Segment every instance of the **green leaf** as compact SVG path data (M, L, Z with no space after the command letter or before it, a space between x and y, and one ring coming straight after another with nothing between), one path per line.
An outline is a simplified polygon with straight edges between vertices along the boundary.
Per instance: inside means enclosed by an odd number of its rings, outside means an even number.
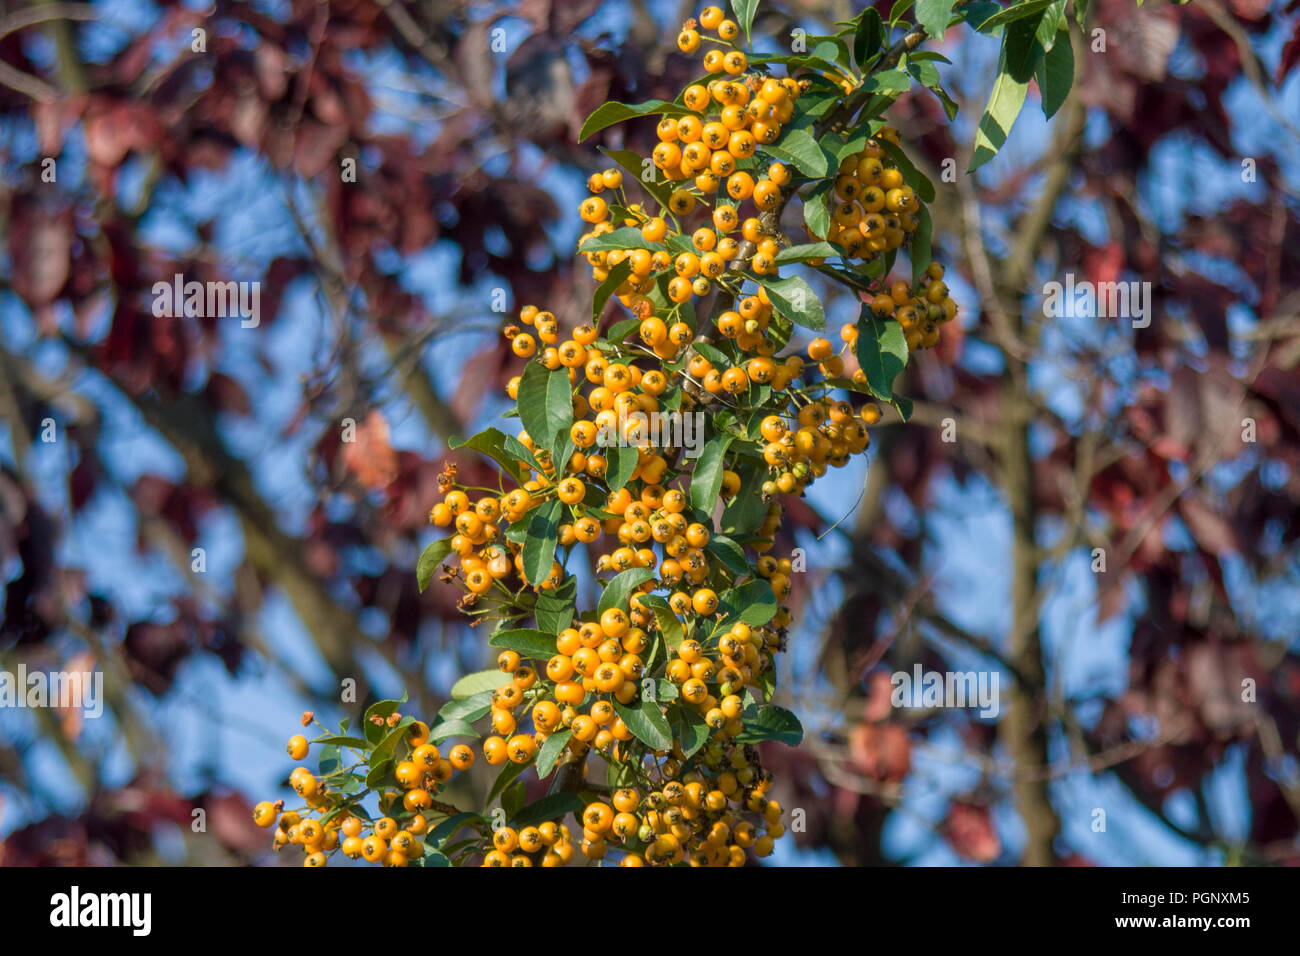
M969 0L958 10L958 16L965 22L978 31L987 20L1003 11L1002 7L992 0Z
M700 456L696 461L690 478L689 497L691 506L710 513L719 496L725 468L724 460L726 452L733 440L733 436L728 434L714 436L705 445Z
M889 22L891 26L897 23L904 13L910 8L915 0L895 0L890 12Z
M943 38L952 15L954 0L917 0L916 11L916 20L930 36L939 39Z
M810 233L814 236L825 236L829 229L831 218L831 212L826 201L826 197L835 183L830 178L822 181L810 191L803 201L803 215L805 223Z
M654 579L655 575L653 571L647 568L632 568L619 573L606 584L598 604L597 613L602 616L605 611L614 608L627 609L629 595L633 590L646 582Z
M1033 75L1036 65L1044 53L1037 39L1037 30L1043 14L1036 17L1024 18L1007 25L1003 40L1003 61L1007 71L1013 79L1019 82L1027 82Z
M607 462L605 479L607 487L614 489L621 488L627 484L636 468L639 457L637 449L626 445L618 445L607 448L605 454Z
M906 73L897 69L893 69L874 74L865 79L861 87L868 91L887 95L907 92L911 86L911 77Z
M755 66L765 64L777 63L785 65L791 69L802 68L821 71L833 75L840 73L842 69L835 63L808 53L794 55L774 54L757 54L749 58L750 64ZM805 98L801 96L796 106L802 114L809 115L805 107ZM830 88L832 82L823 77L814 76L809 77L815 84L820 81ZM835 89L842 95L836 83Z
M577 582L575 577L568 577L558 588L541 592L537 597L534 609L534 616L539 629L549 634L557 634L569 625L574 617Z
M936 195L934 186L926 176L918 170L904 151L898 146L886 140L881 140L880 144L903 176L904 180L924 202L933 202Z
M820 141L824 149L835 158L837 166L846 158L861 152L870 137L869 127L858 127L853 135L847 139L841 139L838 134L831 132L824 135Z
M724 534L714 533L705 547L706 551L718 559L727 567L738 575L750 574L750 567L745 555L743 547Z
M524 808L526 800L526 791L524 781L516 779L508 786L504 790L501 795L500 805L505 812L507 820L511 819Z
M941 78L938 70L933 63L925 60L915 60L909 59L906 66L908 73L927 87L932 88L940 83Z
M470 694L469 696L450 700L439 709L438 720L447 721L461 719L470 722L480 719L491 709L491 701L493 693L500 684L495 682L491 688ZM482 672L483 673L500 674L500 671Z
M489 646L516 651L525 658L541 661L546 661L556 653L556 635L532 629L511 629L498 632L489 639Z
M935 51L927 50L916 50L907 54L908 62L920 62L937 60L952 66L952 61L942 54Z
M725 592L719 597L728 622L742 621L753 626L761 626L769 622L776 613L777 603L769 581L760 578L749 582L739 588Z
M427 846L441 846L448 839L462 828L476 820L483 820L479 814L466 812L462 812L449 817L430 830L425 842Z
M567 434L573 423L573 398L567 369L562 367L553 371L538 362L529 362L520 380L517 403L521 421L534 443L556 455L561 452L556 437L562 432Z
M516 829L521 829L564 817L572 813L581 812L585 806L583 799L576 793L568 792L560 792L543 797L510 816L510 825Z
M450 695L454 700L463 700L488 691L494 691L506 682L507 678L498 669L492 669L470 673L459 679L451 688Z
M336 744L331 744L323 747L319 757L318 770L319 776L327 777L337 772L342 767L340 746Z
M821 302L807 282L799 276L791 276L781 279L764 279L760 281L766 290L775 310L800 326L816 331L825 329L825 313Z
M683 234L677 234L666 239L665 244L667 249L676 256L684 252L696 252L695 247L690 236Z
M811 51L811 55L816 58L829 60L846 70L850 69L852 65L849 46L837 37L821 38Z
M674 647L681 643L685 638L685 631L681 622L672 610L666 599L660 595L642 595L641 601L653 611L660 630L669 646Z
M844 250L840 247L827 241L819 241L792 246L780 251L775 260L777 265L782 265L793 262L803 262L813 259L840 257L844 256Z
M431 847L428 843L424 843L421 856L418 860L413 861L413 865L428 868L433 867L438 868L451 867L451 861L445 854Z
M448 444L451 449L467 447L485 454L503 467L509 475L521 483L527 478L526 471L518 463L522 461L540 472L541 466L533 454L513 436L507 435L494 427L490 427L465 440L451 438Z
M331 779L330 786L341 792L350 794L359 792L364 789L365 783L363 778L354 773L348 773L341 777L335 777Z
M636 705L630 706L614 701L615 710L624 721L630 731L640 740L652 749L661 751L671 749L673 742L671 729L658 704L647 700L642 700Z
M372 766L377 762L385 760L394 754L398 744L407 737L410 727L415 723L415 718L409 715L402 717L398 724L391 728L386 728L387 732L380 742L376 744L370 756Z
M775 740L791 746L798 746L803 740L803 729L799 720L792 712L775 705L766 705L758 708L755 714L742 716L744 730L735 738L738 742L750 744L770 740Z
M582 512L596 518L601 521L608 520L618 516L604 509L607 504L606 495L596 484L592 483L586 486L582 503Z
M617 789L627 785L633 778L633 769L629 764L619 761L614 761L607 764L606 773L607 788L611 790Z
M720 366L724 367L733 364L733 359L719 348L703 341L697 341L690 346L699 354L703 356L716 366Z
M971 173L994 157L1003 145L1023 105L1027 90L1027 83L1016 80L1007 72L1003 56L991 95L976 132L975 145L971 165L967 172Z
M623 226L609 232L596 236L592 236L581 242L578 248L579 253L632 249L644 249L652 251L660 251L666 248L662 243L648 241L643 237L640 228L633 226Z
M1052 47L1040 62L1036 72L1036 78L1040 92L1042 108L1045 116L1050 119L1064 103L1072 86L1074 75L1074 61L1068 26L1062 23Z
M765 517L767 505L761 498L761 485L768 475L765 469L753 468L742 474L742 484L740 492L725 506L720 524L723 531L733 534L749 534L757 529Z
M689 112L684 106L660 100L652 100L638 104L626 104L615 102L606 102L591 113L582 125L579 135L579 143L599 130L635 117L658 114L665 115L683 115Z
M539 749L535 764L539 780L544 779L551 773L558 759L572 735L572 731L567 728L557 731L548 736Z
M906 365L908 352L905 335L899 323L891 318L882 319L874 315L869 307L863 306L857 325L859 332L856 344L856 355L873 395L889 402L893 395L892 383Z
M428 586L442 561L451 553L451 538L446 538L431 542L422 553L417 563L417 581L419 590L423 592Z
M482 736L468 721L461 719L445 720L430 729L430 740L435 743L454 737L469 737L478 738Z
M329 735L312 739L311 744L323 744L331 746L348 747L363 749L369 746L368 740L350 736Z
M932 222L927 206L921 205L917 217L917 228L909 239L909 257L912 269L912 280L914 287L919 287L926 270L930 264L932 256L931 244Z
M702 716L691 708L681 707L679 711L680 716L678 721L679 735L682 751L687 759L693 756L707 743L710 735L710 729Z
M992 32L996 28L1015 21L1029 17L1033 17L1053 4L1057 0L1028 0L1026 2L1010 6L980 22L972 20L968 21L977 26L978 31L984 33Z
M631 272L631 263L630 259L625 259L613 267L606 278L600 284L593 295L592 314L592 325L598 324L600 318L609 299L615 291L627 278Z
M929 81L930 74L927 70L922 78L922 63L909 63L909 71L921 81L940 101L944 108L945 113L950 121L955 118L960 107L939 81L937 70L933 70L934 82Z
M554 562L563 507L562 503L556 499L535 508L529 521L523 551L523 569L525 580L535 586L540 584L549 576Z
M759 0L733 0L732 6L737 22L744 32L747 46L752 46L751 31L753 21Z
M378 717L386 719L396 711L400 705L406 702L408 695L404 692L401 698L397 700L382 700L371 705L365 712L363 731L366 740L371 744L376 744L384 737L387 731L386 725L372 723L371 717Z
M489 808L498 796L518 777L531 765L526 763L522 764L507 762L498 776L487 796L484 806Z
M1044 52L1049 52L1055 44L1058 34L1058 29L1067 23L1065 16L1065 0L1056 0L1043 11L1042 17L1038 21L1035 36Z
M763 151L777 159L793 166L810 178L819 179L826 176L829 170L828 160L820 145L806 129L795 129L784 134L779 145L763 146Z
M853 50L856 63L862 68L881 51L885 35L883 21L879 13L872 7L868 7L858 16L854 40Z
M390 757L377 761L372 759L365 781L367 788L376 789L396 781L393 776L394 760Z

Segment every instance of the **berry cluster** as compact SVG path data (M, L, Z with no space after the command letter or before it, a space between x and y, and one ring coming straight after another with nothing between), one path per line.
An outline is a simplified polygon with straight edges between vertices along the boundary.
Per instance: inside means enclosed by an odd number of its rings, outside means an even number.
M512 436L490 428L471 443L500 464L496 487L468 487L448 464L429 521L449 534L434 545L422 587L441 565L440 581L462 589L461 608L479 624L489 622L499 671L482 673L435 721L434 738L481 734L484 762L501 768L493 817L459 813L433 799L454 772L468 768L474 755L463 743L442 757L422 723L395 724L395 705L383 713L392 729L364 755L366 792L378 791L383 818L367 824L356 785L344 795L300 768L291 783L323 823L259 804L257 822L277 827L276 844L299 843L316 864L338 845L344 855L393 864L427 857L428 813L447 816L439 827L468 826L474 835L456 845L455 857L489 866L555 866L574 860L616 859L622 865L743 865L750 853L765 857L785 830L757 744L770 739L796 744L803 733L795 716L772 703L777 658L787 641L792 562L770 554L783 521L782 495L802 495L815 480L866 451L882 409L867 396L891 393L859 368L848 375L845 356L887 326L910 350L933 347L956 310L937 262L915 270L916 282L880 278L918 227L919 198L890 158L898 133L881 125L841 145L838 168L816 181L770 152L795 121L814 81L769 76L734 45L740 29L715 6L684 26L678 44L686 54L713 43L703 61L712 78L690 86L657 125L653 182L637 177L657 208L635 201L622 171L613 167L592 175L578 215L591 227L577 242L606 301L617 301L627 311L610 324L563 325L555 314L528 304L504 333L524 367L505 387L523 427ZM792 348L796 324L822 327L809 315L803 280L778 274L787 259L822 268L830 257L844 266L822 269L862 298L862 317L839 328L840 347L821 335ZM829 202L826 234L791 254L779 213L805 185L804 202ZM549 794L526 809L503 795L525 766L552 780ZM582 607L576 566L585 559L596 576L599 603ZM835 96L853 93L853 80L827 76ZM563 822L571 812L582 827L580 839ZM295 737L290 755L305 756L307 741Z
M402 759L395 763L394 777L399 789L383 790L379 802L384 815L371 821L354 794L330 787L332 775L322 779L303 766L295 767L290 776L290 787L305 803L297 809L285 811L282 803L260 802L253 808L254 823L264 828L275 827L273 846L277 851L289 845L300 846L305 853L304 866L321 867L336 850L351 859L397 867L406 866L414 858L420 858L423 848L419 839L429 830L428 812L446 812L434 798L456 772L468 770L475 762L474 750L462 743L451 747L445 756L430 740L430 727L422 721L403 721L396 712L380 722L397 730ZM286 748L291 758L298 762L308 757L310 742L301 734L291 737ZM314 715L304 714L304 724L311 722Z
M849 257L870 260L883 253L900 248L919 225L915 216L922 204L910 185L906 185L901 169L884 162L889 158L880 142L898 143L898 133L891 127L883 127L874 139L868 141L861 152L847 156L840 165L830 198L831 223L826 235L817 237L839 244L845 249Z

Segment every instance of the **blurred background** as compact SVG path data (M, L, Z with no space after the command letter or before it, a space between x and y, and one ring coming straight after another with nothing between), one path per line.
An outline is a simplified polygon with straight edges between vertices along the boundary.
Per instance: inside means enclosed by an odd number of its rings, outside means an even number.
M279 863L250 817L251 802L287 796L285 743L306 708L330 722L408 690L408 712L431 717L458 675L490 664L484 638L459 623L450 588L417 591L415 571L449 438L502 422L505 381L519 370L498 332L523 303L553 310L568 327L588 319L592 280L573 252L585 177L603 166L597 144L650 151L653 118L575 141L583 117L604 100L673 99L699 69L674 47L681 22L699 8L676 0L276 0L211 3L0 3L0 671L102 670L106 712L0 708L0 863L9 864ZM777 700L803 717L803 746L764 745L783 805L804 810L807 823L767 863L835 865L1236 865L1300 863L1300 367L1300 2L1092 0L1075 35L1076 88L1049 123L1034 90L999 157L968 177L972 139L995 75L998 40L950 29L939 67L961 110L950 125L939 100L918 86L890 114L910 155L935 181L935 254L963 311L898 384L917 411L876 427L869 459L832 474L791 509L775 554L804 549ZM999 675L1000 713L892 707L889 674L915 667ZM260 320L155 316L153 284L185 280L260 282ZM756 49L788 52L794 29L824 35L863 7L848 0L762 0L753 29ZM1074 281L1151 283L1149 325L1073 307L1044 318L1044 285ZM476 810L492 774L480 766L447 799ZM831 330L856 318L856 302L821 285ZM340 703L341 680L357 681L357 703ZM464 472L485 465L456 452Z

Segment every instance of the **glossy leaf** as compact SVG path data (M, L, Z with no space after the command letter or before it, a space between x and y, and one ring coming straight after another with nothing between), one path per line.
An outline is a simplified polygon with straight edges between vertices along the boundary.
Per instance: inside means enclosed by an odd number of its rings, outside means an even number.
M572 736L572 730L565 728L551 733L540 747L536 759L536 771L539 779L545 779L552 771L558 759Z
M525 579L531 584L538 585L548 577L555 561L555 553L558 542L559 528L564 506L557 499L536 507L528 521L523 553L523 569Z
M513 828L518 829L535 826L550 820L557 820L579 812L586 806L579 794L567 792L561 792L548 795L521 809L517 814L511 815L510 823Z
M552 634L533 629L510 629L501 631L491 637L489 641L490 646L504 650L514 650L523 657L544 662L556 653L556 636Z
M428 586L442 561L451 553L451 538L446 538L432 541L422 553L417 563L417 582L419 590L423 592Z
M606 584L598 604L597 613L602 614L607 610L614 608L627 608L629 595L635 588L655 578L655 573L647 568L632 568L619 573Z
M655 750L669 750L673 744L672 731L658 704L647 700L642 700L638 704L626 705L615 701L614 706L617 713L624 721L630 731L645 744Z
M495 690L508 680L507 676L497 669L492 669L470 673L459 679L452 687L450 693L453 700L463 700L484 692Z
M773 740L792 746L798 746L803 740L803 728L797 717L789 711L776 705L766 705L757 708L756 713L743 715L742 720L744 730L736 738L738 742L750 744Z
M825 326L825 315L823 305L809 284L800 276L791 276L781 279L763 279L761 283L767 291L774 309L798 325L816 331L822 331Z
M557 445L557 435L568 432L573 423L573 400L571 387L566 368L550 370L538 362L528 362L520 378L517 403L521 422L534 442L557 456L561 450Z
M719 498L725 465L725 454L734 439L732 435L716 435L708 441L696 462L690 479L689 499L693 507L710 513Z
M651 100L637 104L626 104L615 102L605 102L589 115L582 125L578 138L580 142L602 129L636 117L650 115L683 115L688 112L684 106L660 100Z
M906 365L908 352L905 336L899 323L893 319L876 317L869 308L864 306L859 317L856 355L873 395L888 402L893 397L893 381Z

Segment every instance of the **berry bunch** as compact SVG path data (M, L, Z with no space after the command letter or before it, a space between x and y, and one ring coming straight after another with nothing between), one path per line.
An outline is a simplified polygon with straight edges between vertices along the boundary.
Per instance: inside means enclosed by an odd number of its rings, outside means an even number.
M396 787L381 789L378 803L383 815L373 821L361 804L357 790L349 781L359 779L336 764L341 751L338 743L331 744L335 753L321 762L333 764L319 777L304 766L295 767L289 778L290 787L305 803L297 809L285 810L282 802L262 801L253 808L254 823L264 828L275 827L272 844L276 851L290 845L302 847L305 867L322 867L336 850L351 859L397 867L423 857L421 838L429 831L429 812L445 812L447 808L434 798L458 771L466 771L475 763L475 752L464 743L450 747L445 755L431 742L428 724L393 712L387 718L371 716L372 720L392 736L392 746L383 748ZM298 762L308 757L310 742L302 734L291 736L286 748L291 758ZM362 753L366 740L358 738L351 742L357 745L358 765L380 764L373 754ZM322 740L340 741L340 737L327 734ZM312 714L305 714L304 725L314 719Z
M555 314L529 304L503 332L523 366L505 387L521 426L513 436L490 428L464 443L499 464L496 487L469 487L448 464L429 522L449 532L420 558L421 588L435 577L464 591L459 606L477 624L490 623L498 669L465 676L430 727L396 714L397 702L380 702L367 711L366 738L323 735L329 772L318 779L301 767L291 783L308 806L295 812L261 803L254 817L320 864L333 849L374 862L479 861L488 866L555 866L574 860L616 859L622 865L743 865L750 853L765 857L785 830L757 744L769 740L797 744L803 733L795 716L773 703L777 656L786 646L793 563L771 553L783 520L782 496L803 494L815 480L867 451L882 399L898 404L882 355L933 347L956 311L939 266L912 249L924 211L894 154L898 133L873 118L864 129L811 138L812 121L862 85L848 74L776 77L734 45L741 28L714 6L685 25L677 43L688 54L710 44L702 65L711 77L689 86L675 104L661 104L649 177L612 167L592 175L577 214L591 227L577 243L598 285L593 318L612 300L623 306L612 322L564 326ZM796 324L821 331L822 307L803 278L779 275L785 263L808 263L858 295L862 314L839 329L840 346L820 334L796 346ZM435 743L457 736L481 737L484 762L501 769L486 814L462 813L435 798L475 754L463 743L442 756ZM792 244L780 214L796 195L803 201L814 242ZM884 278L904 245L913 257L913 281ZM521 774L530 767L550 791L528 805ZM599 599L579 595L578 564L586 560L595 576ZM780 147L796 133L821 152L816 157ZM382 816L372 822L360 804L377 792ZM354 748L358 762L343 769L338 748ZM306 756L307 740L294 738L290 756ZM634 182L651 198L649 208L630 193ZM581 837L564 823L572 813Z
M830 227L822 238L842 246L849 257L869 261L884 253L898 249L918 227L916 216L921 206L920 200L897 166L890 165L882 142L898 143L898 133L893 127L883 127L876 138L869 140L860 152L848 155L840 164L829 201L831 214Z

